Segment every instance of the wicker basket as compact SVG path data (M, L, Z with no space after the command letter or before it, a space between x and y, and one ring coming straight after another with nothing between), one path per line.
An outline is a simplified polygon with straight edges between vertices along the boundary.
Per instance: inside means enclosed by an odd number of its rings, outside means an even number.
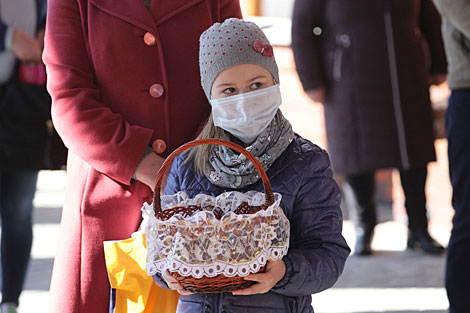
M217 139L203 139L190 142L180 147L167 157L157 175L153 206L143 206L144 217L147 221L145 228L148 249L147 270L150 275L167 270L182 284L185 290L200 293L228 292L249 287L255 283L242 278L251 273L264 271L267 258L279 259L287 253L289 232L289 222L279 206L281 195L273 193L269 180L263 168L256 158L240 146L228 141ZM253 163L261 178L264 186L264 194L252 191L247 193L229 192L216 197L200 195L191 200L179 194L163 197L172 204L162 209L161 185L164 172L179 153L201 144L217 144L227 146L243 154ZM230 212L218 205L225 200L233 206ZM208 251L216 251L217 256L208 256ZM186 251L186 258L181 257L182 251ZM230 262L223 258L230 254ZM244 247L246 251L240 251L240 247ZM245 256L237 259L237 255ZM254 242L259 247L253 247ZM211 244L210 248L204 249Z

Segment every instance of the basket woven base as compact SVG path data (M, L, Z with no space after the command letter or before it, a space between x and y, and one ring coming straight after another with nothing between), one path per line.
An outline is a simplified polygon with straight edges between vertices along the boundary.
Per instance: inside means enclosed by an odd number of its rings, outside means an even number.
M209 277L195 278L191 276L183 276L175 272L171 272L171 275L183 285L183 289L194 293L216 293L231 292L236 290L245 289L257 283L255 282L246 280L242 277L238 276L228 277L222 274L218 275L214 277ZM264 266L258 273L265 272L266 266Z

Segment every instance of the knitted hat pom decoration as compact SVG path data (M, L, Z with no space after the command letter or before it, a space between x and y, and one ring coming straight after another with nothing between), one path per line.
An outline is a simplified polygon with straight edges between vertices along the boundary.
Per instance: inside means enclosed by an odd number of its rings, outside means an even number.
M269 71L272 75L275 83L279 83L279 74L272 47L262 30L254 23L234 18L230 18L221 23L216 23L202 33L200 37L199 64L201 80L201 84L208 99L210 99L210 93L213 82L220 72L233 66L244 64L254 64L262 67Z

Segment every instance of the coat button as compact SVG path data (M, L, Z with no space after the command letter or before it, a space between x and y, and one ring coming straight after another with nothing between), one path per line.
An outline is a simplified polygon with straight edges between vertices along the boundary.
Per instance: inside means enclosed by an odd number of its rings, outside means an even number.
M146 45L151 46L155 45L156 41L155 36L149 32L146 32L144 35L144 41Z
M150 87L149 91L150 95L155 98L157 98L163 95L164 91L163 86L159 84L154 84Z
M152 147L153 150L158 153L162 153L166 150L167 146L165 141L161 139L158 139L153 142Z

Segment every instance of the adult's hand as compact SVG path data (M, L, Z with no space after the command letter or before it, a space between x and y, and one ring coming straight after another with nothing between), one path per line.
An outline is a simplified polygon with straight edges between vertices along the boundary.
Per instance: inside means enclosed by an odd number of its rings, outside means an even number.
M156 182L157 173L164 161L164 159L155 153L150 153L142 160L136 170L135 175L136 179L141 182L145 184L151 188L151 190L154 190ZM164 182L166 181L167 172L165 173Z
M162 277L165 281L170 289L175 290L182 295L187 295L192 294L191 292L184 290L182 285L172 276L170 274L168 270L166 270L166 271L162 273Z
M315 89L307 90L306 93L308 96L313 102L324 103L325 97L325 88L317 88Z
M22 31L23 30L15 29L13 31L13 37L11 50L20 61L28 63L40 63L42 54L41 45L37 39Z
M248 275L245 279L246 280L256 281L257 283L250 287L232 292L232 294L237 295L243 295L262 294L267 292L271 290L273 286L283 278L285 274L286 269L284 261L280 260L268 260L266 268L266 272L253 274Z

